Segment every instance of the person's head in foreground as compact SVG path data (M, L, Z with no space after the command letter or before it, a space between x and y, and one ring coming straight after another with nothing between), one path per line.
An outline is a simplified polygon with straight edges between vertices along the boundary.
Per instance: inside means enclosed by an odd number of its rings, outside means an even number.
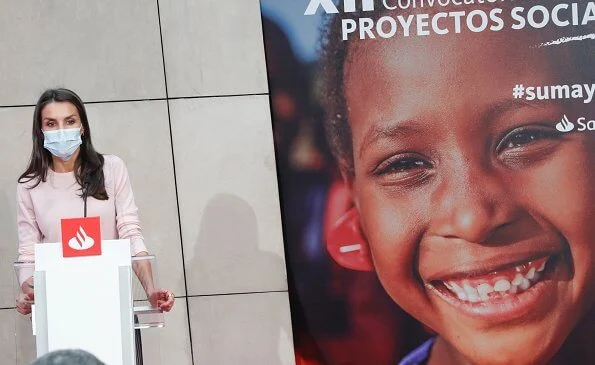
M96 357L88 352L83 350L72 350L68 349L66 350L57 350L46 354L34 361L31 365L106 365Z
M343 266L360 270L375 270L386 291L397 304L438 334L431 351L429 364L577 364L594 362L593 346L578 346L584 340L589 344L593 335L584 329L592 315L595 290L595 131L579 131L578 118L585 122L595 119L594 102L586 102L595 82L595 39L542 47L535 46L573 33L573 27L550 26L537 30L510 30L511 19L501 15L508 26L503 31L474 33L464 29L460 34L396 37L387 39L359 40L356 35L342 42L340 16L329 23L324 55L329 141L353 196L354 208L337 228L345 238L361 236L361 247L336 237L326 242L330 253ZM581 85L583 98L533 101L512 97L514 86ZM578 127L567 133L557 131L556 126L565 116ZM397 12L372 13L346 14L349 18L396 16ZM498 1L497 5L465 7L466 11L499 7L509 8ZM537 2L551 9L557 1ZM593 28L577 27L574 31L589 33ZM558 13L571 16L571 7ZM587 2L583 2L578 9L584 12ZM570 88L575 96L580 91Z

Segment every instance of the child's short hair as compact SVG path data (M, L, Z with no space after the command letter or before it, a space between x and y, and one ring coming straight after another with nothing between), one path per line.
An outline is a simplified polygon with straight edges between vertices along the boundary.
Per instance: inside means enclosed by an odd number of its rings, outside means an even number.
M344 90L344 78L345 66L352 43L383 42L383 39L366 40L360 41L355 37L351 37L344 41L342 35L342 19L346 17L340 7L339 13L328 18L321 39L322 93L322 102L326 111L326 116L324 121L327 138L331 151L344 172L353 174L353 162L352 139ZM592 63L595 59L595 39L586 41L565 43L564 48L573 54L568 58L576 62L561 72L571 71L576 72L582 77L582 82L595 82L595 67ZM590 22L587 26L575 27L569 26L556 30L556 26L550 24L546 31L542 29L523 28L522 32L533 32L537 36L546 32L552 32L561 37L568 37L584 35L589 32L595 31L595 22ZM436 12L436 10L418 8L409 10L389 10L382 8L371 11L362 11L361 6L355 12L347 13L349 18L356 19L363 17L370 18L375 22L384 15L394 12L407 16L412 13ZM478 5L472 8L499 7L506 9L518 6L518 3L505 3L496 5ZM550 9L559 2L555 0L539 1L539 5L545 5ZM556 52L558 46L554 46L550 53L555 57L560 54ZM438 10L445 10L444 6Z

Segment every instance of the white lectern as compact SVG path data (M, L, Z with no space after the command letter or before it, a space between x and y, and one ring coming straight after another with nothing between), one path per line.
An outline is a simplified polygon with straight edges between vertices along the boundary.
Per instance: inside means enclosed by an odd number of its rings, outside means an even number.
M34 302L31 309L33 333L35 337L37 358L55 350L68 349L81 349L91 353L107 365L128 365L143 364L143 354L140 330L144 328L158 328L164 325L162 310L156 307L157 282L154 256L131 257L130 240L101 240L99 217L61 219L62 242L35 244L35 263L17 262L15 266L19 280L19 292L31 284L29 279L33 276ZM27 287L26 292L32 291Z
M132 268L130 252L130 244L128 240L103 240L101 255L73 257L63 257L62 243L44 243L35 245L35 271L34 275L35 303L32 312L38 357L55 350L76 348L85 350L93 354L106 364L115 365L135 365L135 352L132 283Z

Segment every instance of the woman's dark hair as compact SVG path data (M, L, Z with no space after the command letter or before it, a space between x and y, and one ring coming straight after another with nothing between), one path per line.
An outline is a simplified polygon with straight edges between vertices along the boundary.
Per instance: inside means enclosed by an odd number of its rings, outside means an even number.
M354 53L362 51L361 45L367 41L376 44L385 40L380 39L361 41L354 36L345 41L342 40L342 22L344 18L356 19L364 17L377 21L381 16L397 12L401 15L407 16L412 13L425 12L421 9L397 10L390 11L380 7L374 11L362 11L360 1L356 12L344 13L340 4L338 14L329 16L324 24L321 39L322 103L326 111L325 127L327 140L331 150L342 171L353 175L353 151L351 129L349 123L348 109L346 104L344 86L346 67ZM595 68L593 64L595 57L595 42L589 40L582 42L573 42L567 43L565 49L571 53L569 59L573 61L573 66L568 66L568 70L575 71L585 79L581 82L595 82ZM583 27L568 27L557 30L551 26L553 32L560 34L560 37L579 36L594 31L595 26L593 22ZM539 5L552 6L558 4L558 0L542 0ZM543 29L534 30L527 27L520 32L532 32L537 35L543 34ZM552 46L551 53L553 57L559 57L561 52ZM497 6L504 8L510 8L519 4L506 3ZM492 3L477 7L496 7ZM426 10L430 13L440 11L435 8Z
M105 187L103 170L104 158L100 153L96 152L92 144L91 133L84 103L76 93L68 89L61 88L57 89L49 89L43 92L38 101L34 110L32 134L33 147L28 167L18 180L19 184L33 181L32 188L47 180L48 168L52 167L52 154L44 148L44 136L42 130L42 111L46 105L56 102L67 102L75 106L80 117L83 129L82 142L78 156L75 162L74 169L76 181L82 187L87 184L87 195L99 200L107 200L108 196Z

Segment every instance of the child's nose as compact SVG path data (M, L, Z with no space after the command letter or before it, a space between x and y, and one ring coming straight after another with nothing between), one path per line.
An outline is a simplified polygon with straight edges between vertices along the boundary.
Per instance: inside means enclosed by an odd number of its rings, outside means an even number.
M500 229L508 226L521 216L519 207L515 202L512 193L507 189L506 184L496 176L478 172L474 173L457 174L457 179L442 182L434 193L432 206L435 207L431 224L432 234L448 238L454 238L476 243L489 243L490 239L495 237Z

